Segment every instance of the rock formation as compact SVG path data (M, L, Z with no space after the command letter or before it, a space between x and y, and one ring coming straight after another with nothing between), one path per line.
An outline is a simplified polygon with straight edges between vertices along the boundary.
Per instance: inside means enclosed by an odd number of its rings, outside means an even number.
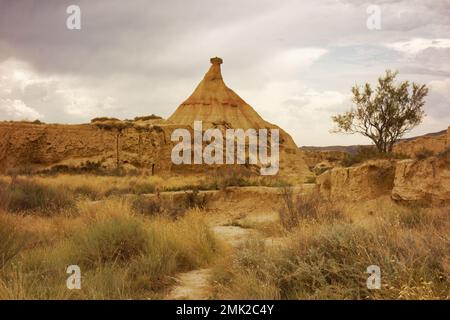
M264 120L256 111L231 89L226 86L221 71L221 65L224 61L220 58L216 57L210 59L211 65L207 73L191 95L184 101L168 119L168 123L192 126L194 122L201 120L203 125L203 129L213 128L217 128L223 131L228 128L239 129L279 129L280 135L280 169L281 175L294 175L304 180L312 175L304 160L304 154L296 145L291 136L279 127Z
M393 161L385 160L372 160L355 167L337 167L327 171L317 177L317 183L321 194L326 198L332 200L357 201L370 199L374 199L382 195L390 194L394 184L394 177L395 173Z
M414 138L415 139L408 139L402 140L395 144L393 150L396 153L404 154L410 157L414 158L418 154L426 150L434 154L440 153L450 148L450 127L448 127L447 131L441 134L437 135L426 135Z
M57 165L66 165L77 166L86 161L97 162L106 168L122 167L137 168L146 168L156 172L177 170L182 171L186 169L184 165L176 166L171 161L171 151L175 143L171 141L171 133L178 128L185 128L192 131L194 120L202 120L204 129L217 128L224 130L228 128L243 129L280 129L280 175L284 176L288 175L297 177L301 181L306 180L311 174L303 158L303 154L288 134L276 126L262 119L252 107L224 84L220 67L222 59L216 57L211 59L211 67L190 97L182 103L167 121L154 116L137 118L133 121L118 121L117 119L101 118L91 124L73 125L53 125L16 122L0 122L0 171L4 172L11 168L30 166L38 168L47 168ZM206 165L196 165L195 171L199 172L207 170Z
M405 160L397 162L395 172L394 187L392 191L392 198L395 200L410 201L414 201L426 204L430 203L441 204L450 204L450 152L444 157L432 157L421 160Z
M154 125L140 126L134 124L126 125L120 122L114 123L71 125L54 125L6 122L0 123L0 171L4 172L12 168L28 168L43 169L58 165L76 167L88 161L98 163L104 168L112 169L118 166L146 168L155 171L163 171L170 170L170 152L171 148L170 137L171 127L166 125L158 126Z

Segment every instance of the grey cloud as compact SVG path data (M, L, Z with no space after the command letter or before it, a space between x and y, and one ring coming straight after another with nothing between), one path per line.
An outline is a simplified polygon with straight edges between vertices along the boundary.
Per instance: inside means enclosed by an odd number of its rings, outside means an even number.
M449 2L437 0L431 3L424 1L369 1L383 6L383 28L379 32L366 29L366 1L315 1L226 0L216 1L194 0L147 1L139 0L128 2L116 0L100 1L0 0L0 65L12 59L27 62L36 79L22 88L9 80L0 80L0 99L18 99L44 116L46 122L84 122L95 116L107 115L125 118L154 113L167 117L190 94L209 67L209 57L217 55L224 57L223 73L226 83L272 122L277 122L298 139L299 144L329 144L337 138L328 134L328 118L322 126L307 124L339 110L341 106L317 106L301 113L296 108L302 108L301 92L277 90L271 91L271 84L279 83L281 87L297 80L300 88L309 88L318 92L334 91L346 95L354 83L373 82L386 68L397 68L413 81L423 82L450 77L446 68L448 59L448 50L425 49L412 59L403 57L401 53L383 47L383 43L409 40L414 37L433 39L450 37ZM272 57L297 48L319 48L328 52L305 67L297 70L277 70ZM68 31L65 26L67 5L80 4L82 12L82 31ZM440 111L445 100L430 100L430 107ZM269 107L259 96L271 98ZM292 119L285 119L284 113L289 114ZM0 119L6 117L0 110Z

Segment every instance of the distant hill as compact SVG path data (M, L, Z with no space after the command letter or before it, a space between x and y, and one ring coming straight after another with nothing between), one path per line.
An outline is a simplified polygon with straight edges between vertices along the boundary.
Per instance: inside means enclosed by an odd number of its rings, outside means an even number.
M364 147L370 145L352 145L346 146L337 145L333 146L301 146L300 149L304 151L341 151L346 152L350 154L355 154L357 151L359 147ZM437 136L446 134L447 130L440 130L442 131L435 132L413 137L401 139L398 141L409 141L422 137L433 136Z

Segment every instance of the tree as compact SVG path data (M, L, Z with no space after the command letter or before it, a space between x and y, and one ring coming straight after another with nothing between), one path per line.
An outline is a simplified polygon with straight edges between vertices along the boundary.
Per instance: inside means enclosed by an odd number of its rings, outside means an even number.
M367 82L364 87L353 86L352 90L353 96L352 100L356 107L342 114L331 117L337 126L332 132L339 132L351 134L359 133L369 138L373 141L379 152L385 153L391 152L395 142L406 133L416 126L421 123L425 114L422 108L425 104L424 99L428 93L428 88L424 85L413 83L411 87L408 81L402 82L397 85L394 82L398 72L387 70L385 76L379 78L377 87L374 91Z

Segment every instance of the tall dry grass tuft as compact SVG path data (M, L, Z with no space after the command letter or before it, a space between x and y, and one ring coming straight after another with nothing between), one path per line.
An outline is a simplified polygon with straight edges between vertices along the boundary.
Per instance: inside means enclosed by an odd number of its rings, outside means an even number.
M416 212L411 212L411 217L397 216L377 218L370 224L351 223L344 220L325 221L305 220L298 227L293 228L284 246L275 250L263 242L257 243L247 243L237 254L228 267L228 273L219 277L220 281L216 286L218 298L246 299L259 296L273 299L448 299L450 292L449 256L450 248L450 216L447 210L422 213L419 224ZM367 277L366 270L369 265L379 265L382 275L381 281L383 287L379 290L369 290L366 285Z
M0 186L0 202L4 210L11 212L34 212L38 211L41 213L48 214L73 209L75 205L75 202L71 193L65 189L59 189L52 186L48 186L29 179L17 178L13 178L9 184Z
M202 209L206 209L211 198L206 194L200 194L197 188L191 191L185 191L184 194L180 195L176 198L172 199L161 197L159 193L155 197L139 196L135 197L132 201L132 207L135 212L148 216L161 216L171 218L177 218L183 215L187 210L195 208Z
M343 215L340 209L336 205L336 204L322 198L318 192L314 192L295 196L291 187L282 187L282 203L280 208L278 211L281 224L287 231L297 227L301 222L303 220L328 221L343 219Z
M81 232L75 234L72 239L75 256L73 258L79 266L93 267L107 263L120 263L127 262L132 258L144 252L147 240L147 235L142 222L136 218L123 216L112 216L108 218L89 222Z
M19 242L2 241L0 248L7 259L0 273L0 299L132 299L161 298L168 287L173 284L173 276L178 272L209 266L221 252L221 246L209 229L205 213L198 209L188 210L185 215L175 220L163 217L148 217L135 214L128 200L114 198L105 201L97 202L82 201L77 205L78 215L64 218L70 222L70 227L65 225L66 232L51 242L36 242L34 246L22 247L14 246ZM71 291L66 288L66 268L70 265L80 265L82 273L82 289ZM1 240L18 239L14 228L19 216L11 216L11 226L5 229L6 223L0 224L0 236Z
M20 231L19 227L11 217L9 217L4 213L0 211L0 270L4 268L12 259L18 255L25 246L27 241L23 232Z

